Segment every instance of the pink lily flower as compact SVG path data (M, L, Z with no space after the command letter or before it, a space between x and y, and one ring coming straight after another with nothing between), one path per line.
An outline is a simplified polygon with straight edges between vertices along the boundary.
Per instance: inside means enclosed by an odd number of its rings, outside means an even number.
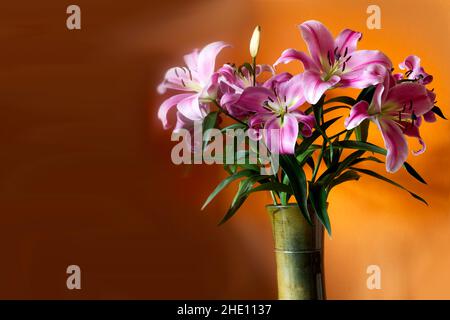
M420 64L421 59L417 56L413 55L409 55L403 62L398 65L401 70L407 70L406 74L406 78L410 80L415 80L424 85L431 83L433 79L433 76L425 72L424 68Z
M421 84L426 85L433 81L433 76L425 72L424 68L420 64L421 60L418 56L410 55L403 62L399 64L399 68L406 71L405 75L401 74L393 75L396 76L398 81L404 80L404 77L409 80L415 81ZM433 111L429 111L423 115L424 120L428 122L433 122L437 121L436 117ZM430 99L435 100L435 94L431 91L429 91Z
M240 72L234 65L226 64L218 70L219 78L218 77L219 91L222 95L220 99L220 105L228 111L232 115L240 119L242 119L248 116L248 111L243 109L236 105L236 103L245 89L253 86L253 75L245 68L241 68ZM264 72L270 72L273 76L274 71L271 66L263 64L263 65L256 65L256 75L257 77ZM258 83L254 84L258 86L262 84Z
M251 115L249 119L249 127L256 129L263 129L263 136L267 147L270 151L282 154L293 154L298 136L299 132L299 123L302 124L301 134L306 137L310 136L315 123L314 116L310 115L306 115L298 109L306 101L303 95L302 80L302 74L292 77L291 75L287 81L279 82L280 75L274 77L265 86L257 87L250 87L244 90L236 104L241 108L248 111ZM277 139L272 138L273 133L272 130L277 130L278 135L274 135ZM282 74L282 77L287 77L287 74Z
M361 38L363 34L347 29L343 30L334 40L328 29L321 23L317 21L311 20L305 22L299 26L302 36L307 44L311 57L302 52L292 49L288 49L284 51L279 59L275 62L275 66L281 63L287 63L293 60L300 60L303 64L305 69L304 76L304 87L306 100L312 104L316 104L325 91L333 87L350 87L362 89L379 83L383 81L384 69L391 69L392 64L388 57L381 52L376 50L356 50L357 43Z
M178 117L178 127L188 120L195 121L204 119L208 112L208 108L205 104L216 98L217 92L217 80L218 76L215 72L215 60L220 51L229 45L223 42L214 42L206 46L201 50L195 50L191 53L184 56L186 67L175 67L168 70L163 81L158 87L158 92L163 95L168 88L185 92L173 96L165 100L161 105L158 112L158 117L162 122L165 129L169 128L167 116L169 111L175 106L182 117Z
M370 104L365 101L361 101L354 105L351 110L350 115L345 121L345 125L348 130L355 128L365 119L370 119L377 125L382 134L387 151L386 164L386 168L388 172L396 172L403 164L406 161L408 153L408 147L406 139L404 135L417 138L422 147L419 151L413 151L414 156L424 152L426 147L424 142L419 133L419 127L421 123L421 116L430 111L434 105L434 97L430 96L430 92L421 84L413 82L405 82L396 84L394 78L389 73L385 78L384 82L377 85L372 102Z

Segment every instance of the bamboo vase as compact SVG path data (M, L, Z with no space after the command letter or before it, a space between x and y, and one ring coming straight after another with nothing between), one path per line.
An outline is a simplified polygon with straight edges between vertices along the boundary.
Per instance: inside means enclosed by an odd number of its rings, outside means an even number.
M325 299L325 288L323 266L323 244L324 230L322 225L316 218L312 218L313 225L310 225L302 215L299 208L296 204L290 204L285 206L279 205L270 205L266 206L268 212L270 216L272 224L277 268L278 296L279 300L321 300Z

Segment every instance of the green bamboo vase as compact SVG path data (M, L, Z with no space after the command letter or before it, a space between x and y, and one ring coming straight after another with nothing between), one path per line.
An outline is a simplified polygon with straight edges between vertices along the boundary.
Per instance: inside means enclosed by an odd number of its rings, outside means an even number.
M284 206L280 205L271 205L265 206L268 212L272 223L277 270L278 292L278 298L281 300L322 300L326 298L325 293L325 287L323 267L323 244L324 230L322 225L315 216L312 219L312 225L308 223L301 213L296 203Z

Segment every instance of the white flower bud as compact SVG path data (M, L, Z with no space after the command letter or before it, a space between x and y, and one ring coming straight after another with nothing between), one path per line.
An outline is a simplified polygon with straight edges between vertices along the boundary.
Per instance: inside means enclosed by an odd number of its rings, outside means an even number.
M256 26L256 27L254 30L250 43L250 54L252 58L255 58L257 56L259 48L260 40L260 36L261 28L260 26Z

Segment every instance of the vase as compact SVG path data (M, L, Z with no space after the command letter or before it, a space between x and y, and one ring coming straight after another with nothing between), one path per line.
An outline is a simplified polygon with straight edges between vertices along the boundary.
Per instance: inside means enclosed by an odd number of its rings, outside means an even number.
M277 269L278 295L278 299L283 300L321 300L325 299L325 287L323 267L323 246L324 230L322 225L313 214L312 224L309 224L302 214L297 204L290 204L288 205L268 205L266 208L270 216L272 225Z

